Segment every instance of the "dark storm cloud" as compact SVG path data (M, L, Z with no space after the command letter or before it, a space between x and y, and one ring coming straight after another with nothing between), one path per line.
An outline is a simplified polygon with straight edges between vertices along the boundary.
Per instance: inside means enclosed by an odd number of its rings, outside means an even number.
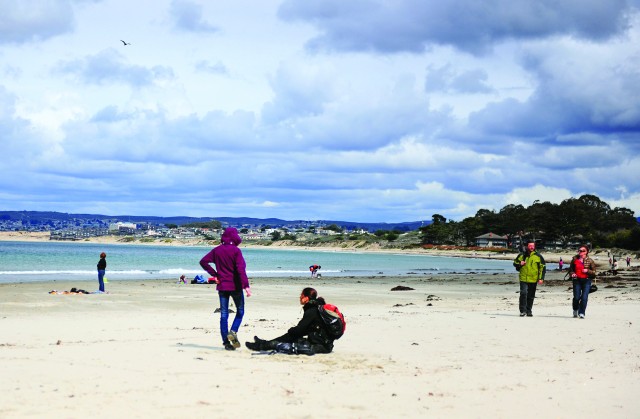
M279 16L285 21L307 21L319 30L320 34L309 41L308 47L313 50L400 52L421 52L433 44L450 46L476 54L490 50L494 43L510 39L524 39L543 38L558 35L568 35L594 40L602 40L619 33L627 28L631 2L624 0L533 0L453 0L449 1L433 0L354 1L328 0L286 0L279 10Z
M536 59L530 61L529 70L538 79L538 85L533 93L527 100L521 101L512 98L490 104L484 109L471 115L469 119L471 129L485 134L537 139L551 143L557 142L557 137L589 133L605 136L619 134L621 141L626 142L629 133L640 134L640 81L640 57L629 62L606 65L592 66L594 74L586 78L581 70L586 63L578 61L571 64L573 60L569 59L565 62L540 62Z

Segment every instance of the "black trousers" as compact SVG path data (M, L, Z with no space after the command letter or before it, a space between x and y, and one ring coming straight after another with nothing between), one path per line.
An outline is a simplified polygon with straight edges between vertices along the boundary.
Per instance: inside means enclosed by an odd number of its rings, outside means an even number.
M520 281L520 286L519 309L520 313L531 313L536 291L537 286L537 282L529 283Z
M301 348L305 348L305 352L309 352L310 355L317 353L328 353L332 351L324 346L325 345L311 343L307 338L302 337L297 339L287 333L277 338L273 339L271 345L277 345L277 343L294 343Z

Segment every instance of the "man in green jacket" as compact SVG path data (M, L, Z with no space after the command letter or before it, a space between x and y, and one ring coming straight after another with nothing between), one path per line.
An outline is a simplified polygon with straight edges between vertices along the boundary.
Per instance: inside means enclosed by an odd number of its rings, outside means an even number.
M519 273L520 289L519 306L520 316L533 316L532 311L533 302L535 297L536 288L538 283L542 283L546 272L546 268L544 259L535 249L535 241L528 241L526 252L518 254L513 263L514 266Z

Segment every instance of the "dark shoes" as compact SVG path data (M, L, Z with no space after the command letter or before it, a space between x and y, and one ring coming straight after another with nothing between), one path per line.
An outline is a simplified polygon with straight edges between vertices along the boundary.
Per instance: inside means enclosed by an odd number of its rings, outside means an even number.
M530 311L526 313L527 318L528 317L532 317L533 315L531 311Z
M520 317L524 317L525 316L525 312L520 312Z
M232 343L227 342L223 344L225 345L224 346L225 350L230 351L235 351L236 348L231 344Z
M255 351L266 351L275 349L275 345L279 342L275 341L268 341L261 339L254 335L254 342L245 342L245 346L249 349Z

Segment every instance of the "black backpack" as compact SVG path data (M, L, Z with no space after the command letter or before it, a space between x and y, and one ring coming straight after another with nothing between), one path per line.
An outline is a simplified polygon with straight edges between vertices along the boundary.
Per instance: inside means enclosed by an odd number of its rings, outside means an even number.
M318 305L318 309L327 331L332 339L339 339L343 335L346 328L346 321L344 316L336 306L331 304L326 304L322 305Z

